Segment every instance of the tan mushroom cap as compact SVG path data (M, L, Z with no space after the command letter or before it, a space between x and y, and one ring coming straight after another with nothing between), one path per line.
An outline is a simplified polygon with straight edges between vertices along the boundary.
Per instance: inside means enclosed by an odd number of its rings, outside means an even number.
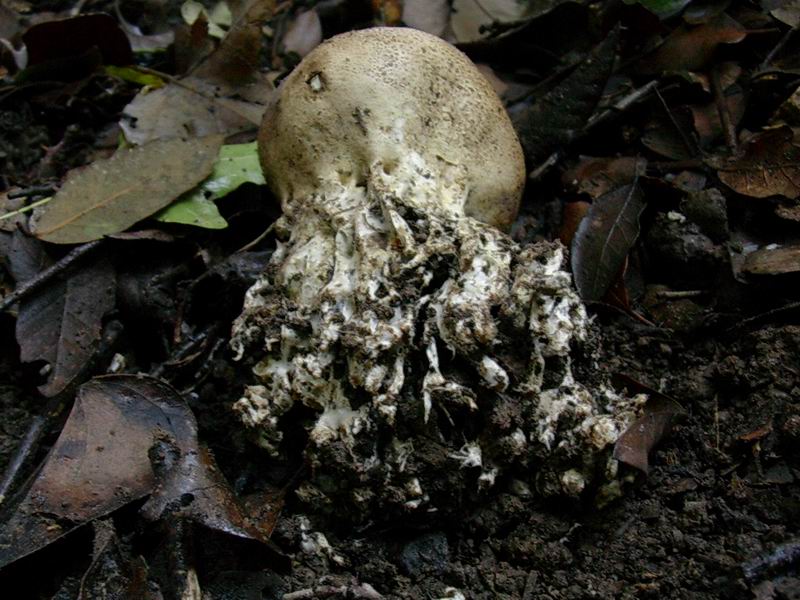
M465 172L467 196L463 212L477 219L506 229L516 216L525 178L523 153L505 109L489 83L466 56L450 44L430 34L407 28L374 28L337 35L314 49L282 83L276 101L267 110L259 134L259 151L266 180L287 208L295 198L309 197L325 181L362 184L377 164L386 171L409 154L416 152L437 177L437 164L443 173Z

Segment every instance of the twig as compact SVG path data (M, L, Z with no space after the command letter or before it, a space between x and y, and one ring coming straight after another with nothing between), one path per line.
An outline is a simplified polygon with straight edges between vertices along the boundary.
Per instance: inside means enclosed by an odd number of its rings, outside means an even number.
M4 502L17 479L21 470L35 452L47 424L64 409L63 396L57 396L49 400L45 408L44 414L36 415L30 424L27 431L15 451L3 474L0 484L0 505Z
M771 63L774 58L786 45L791 37L797 29L797 27L793 27L787 31L768 54L760 66L761 70L765 69Z
M31 278L18 285L15 290L0 300L0 312L3 312L15 304L25 299L37 291L52 279L57 276L63 273L75 263L82 258L93 251L101 245L104 240L96 240L82 245L74 249L54 264L40 272Z
M586 125L587 130L607 120L612 116L622 112L637 102L642 100L653 91L657 89L658 82L654 80L634 90L622 98L613 105L602 112L592 116L588 121Z
M561 153L557 151L553 153L529 173L528 179L532 181L538 180L547 171L558 162L561 157Z
M384 597L376 591L371 585L365 583L354 586L345 586L323 585L317 586L313 588L308 588L284 594L282 600L303 600L321 598L328 598L336 596L365 600L380 600Z
M52 199L52 197L48 197L32 203L19 209L0 215L0 221L8 219L30 211L42 205L49 203Z
M273 222L266 230L254 239L235 251L236 254L244 252L249 250L255 246L259 243L271 232L272 232L275 226L275 222Z
M753 316L740 321L726 330L726 333L730 333L737 330L742 329L756 322L770 318L785 312L789 312L800 308L800 302L792 302L785 305Z
M711 69L711 84L716 106L727 144L730 150L731 154L736 155L738 147L736 132L725 97L725 91L722 87L722 84L718 68L715 67Z
M14 199L39 195L49 195L56 191L56 187L52 185L42 185L40 186L34 186L10 192L6 195L10 199Z
M662 290L655 295L660 299L682 299L700 297L710 292L703 290Z
M651 91L657 91L657 81L651 81L630 93L602 112L594 116L589 119L579 135L570 141L573 142L581 137L598 125L623 112L636 103L648 96ZM534 181L539 179L552 167L559 161L562 156L560 151L556 151L532 170L529 174L528 179Z

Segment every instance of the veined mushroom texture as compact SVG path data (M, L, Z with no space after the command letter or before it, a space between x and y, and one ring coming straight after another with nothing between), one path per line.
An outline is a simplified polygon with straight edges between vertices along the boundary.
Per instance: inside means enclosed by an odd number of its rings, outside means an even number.
M314 49L284 81L260 128L259 150L266 181L282 203L283 215L276 224L280 242L262 278L247 292L244 309L234 325L232 347L254 364L255 380L234 407L257 441L274 455L304 452L314 474L297 494L320 509L346 502L358 518L374 518L380 509L434 510L494 486L503 475L525 478L543 494L578 494L596 478L612 479L615 472L609 449L635 416L642 399L620 397L596 381L591 389L573 379L570 354L587 335L588 319L565 268L565 251L557 242L519 246L505 233L518 211L525 175L522 151L505 109L488 83L465 55L439 38L411 29L377 28L338 35ZM303 450L281 442L297 418L305 421L310 441Z

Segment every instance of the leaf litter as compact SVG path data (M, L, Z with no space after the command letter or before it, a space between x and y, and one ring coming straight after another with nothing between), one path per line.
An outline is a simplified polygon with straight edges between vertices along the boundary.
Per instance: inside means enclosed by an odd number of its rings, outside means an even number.
M549 173L529 180L525 211L514 229L528 241L551 237L562 225L568 241L592 198L606 225L619 218L635 229L621 202L606 202L631 183L630 163L647 163L647 171L634 170L646 205L637 226L642 234L605 260L601 244L585 251L575 276L593 296L604 286L584 284L587 278L613 279L600 302L625 294L629 305L609 316L604 305L590 307L599 328L611 334L599 346L597 360L630 364L691 407L689 419L666 438L674 406L654 406L625 433L617 449L618 461L651 474L646 484L598 515L542 507L511 482L463 526L435 521L452 544L445 558L435 555L418 571L395 577L396 557L418 542L415 531L337 531L330 544L359 567L330 564L332 555L301 550L318 538L298 516L308 506L302 487L273 485L303 479L302 466L263 457L226 431L218 435L217 455L237 477L237 489L254 490L254 506L263 509L265 537L274 529L280 545L291 550L299 570L274 589L248 573L250 595L313 597L315 591L356 595L367 588L356 579L380 572L378 590L412 597L459 595L445 588L457 577L467 597L486 593L488 582L472 582L470 569L494 570L493 595L532 597L545 586L564 596L573 582L612 598L630 589L653 595L690 589L704 598L745 596L760 585L774 585L776 597L791 597L781 562L762 550L794 534L791 500L796 494L797 403L792 396L796 333L792 328L797 239L794 139L797 41L779 19L789 14L790 3L691 2L681 13L680 2L642 2L662 19L635 5L587 9L572 3L543 3L543 17L505 20L494 10L504 2L484 2L476 39L461 47L499 78L505 98L520 111L541 110L550 131L530 161L549 160ZM218 291L230 281L204 277L245 241L266 230L279 211L260 191L251 203L243 190L237 210L249 218L232 220L226 232L189 231L151 220L148 230L110 235L139 240L113 244L112 258L124 279L141 266L133 284L152 322L123 307L111 316L126 323L117 367L134 371L152 367L180 385L202 422L210 423L242 380L223 357L208 321L237 312L236 303L252 278L237 284L237 301ZM272 91L256 83L260 98L251 97L253 82L280 79L297 58L281 53L288 23L310 5L294 2L280 3L230 2L232 24L222 42L208 36L201 18L190 34L203 37L188 75L163 55L156 59L171 76L154 70L148 75L184 92L168 95L123 124L135 143L214 130L247 142ZM218 541L201 509L219 498L187 491L180 472L216 487L202 450L185 452L174 436L160 433L151 456L172 458L153 486L163 486L158 524L166 554L188 556L185 573L195 573L190 537L201 541L200 555ZM35 168L57 179L66 170L51 157L76 151L62 127L72 118L90 138L94 131L76 113L111 122L131 96L116 96L110 111L102 112L103 94L89 95L94 80L122 89L121 80L149 86L129 68L113 69L115 80L98 71L71 87L41 88L12 87L4 108L18 101L50 132L36 145L49 159ZM127 507L113 511L114 519L94 519L95 551L80 590L87 598L115 575L124 575L129 597L144 597L136 580L154 584L162 565L128 553L128 541L142 539L118 528ZM445 27L441 35L451 40L455 14L442 2L433 16L408 2L324 2L314 6L324 36L356 26L399 23L404 11L422 28ZM620 44L609 53L612 75L586 70L588 95L569 78L583 65L587 48L603 39L617 20L623 25ZM14 186L26 180L17 163L7 146L0 146L0 164ZM233 578L217 589L202 568L196 570L209 599L233 594ZM265 22L250 21L234 36L237 18L258 4L274 17ZM461 548L476 544L476 534L494 549L475 563ZM735 569L740 562L770 565L742 582ZM275 247L268 234L258 242L265 250L251 268L256 273ZM748 336L720 339L716 332L733 324ZM42 198L30 188L21 198L29 206ZM630 564L648 571L645 583L631 574ZM585 44L566 44L558 34L585 38ZM210 223L219 216L212 202L204 203ZM427 569L441 562L448 565L442 577ZM725 563L696 561L694 557L712 554ZM313 515L314 523L336 521L335 515ZM570 564L570 584L561 581L564 564ZM570 526L592 524L575 537ZM315 41L316 25L311 22L306 40ZM649 62L660 76L644 78ZM658 324L631 318L636 310ZM202 181L175 197L199 191ZM758 432L745 446L740 435ZM1 68L13 69L6 51ZM724 516L711 533L707 523ZM174 239L167 248L154 239ZM14 221L25 228L25 212Z
M142 376L118 375L94 379L80 387L74 406L54 446L32 484L16 505L11 518L0 532L0 566L4 566L47 546L76 528L99 519L136 500L151 495L141 510L146 518L155 521L177 514L234 540L245 540L268 555L276 570L285 570L285 557L273 547L260 530L250 525L238 501L219 472L212 455L198 443L195 417L178 393L162 381Z

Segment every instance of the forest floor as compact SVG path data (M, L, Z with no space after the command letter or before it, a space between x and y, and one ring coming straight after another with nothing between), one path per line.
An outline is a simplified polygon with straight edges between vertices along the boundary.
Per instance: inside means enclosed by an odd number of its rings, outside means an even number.
M412 24L451 39L483 69L508 107L523 143L530 177L512 236L521 243L559 238L572 249L578 288L593 318L587 353L591 363L630 392L646 391L681 408L663 431L656 413L641 445L650 469L621 464L619 497L600 503L590 493L579 499L545 498L506 479L477 499L442 515L360 523L314 512L294 493L307 474L299 451L276 461L249 441L230 408L253 378L247 366L236 362L227 343L246 291L268 262L277 242L268 228L280 211L266 186L247 183L218 202L223 229L152 220L87 252L0 313L0 457L4 518L17 517L0 535L0 589L16 589L8 598L203 598L525 599L641 598L790 600L800 598L800 145L799 13L792 2L550 2L536 12L515 2L482 1L489 31L453 19L448 3L390 2L331 0L323 2L265 2L257 54L259 72L280 79L323 37L375 24ZM51 196L71 169L111 156L126 131L120 125L143 84L133 72L171 84L221 42L206 35L213 27L188 26L180 14L181 2L2 2L0 38L29 46L26 65L5 46L0 55L0 216ZM191 514L173 506L145 524L139 511L152 493L181 504L187 495L165 493L168 480L113 484L119 498L43 521L30 506L29 487L44 495L82 485L37 465L56 456L88 454L87 439L62 436L79 384L105 374L148 374L178 389L198 424L188 442L209 447L240 508L221 517L206 506ZM0 302L77 247L31 238L25 209L0 222ZM256 125L228 119L214 124L230 144L252 142ZM576 224L587 212L599 222L613 258L598 252ZM137 108L138 134L158 138L166 108ZM68 12L77 4L82 14L106 12L110 19L41 31L42 24L78 17ZM241 527L241 510L260 533L237 545L223 535ZM613 199L634 189L644 198L633 219ZM603 290L582 286L580 273L606 273ZM217 483L215 466L192 476ZM522 11L512 20L497 7L510 4ZM118 429L139 427L123 413ZM133 52L124 44L136 40L149 50ZM71 309L86 317L77 325L68 321ZM174 42L157 37L175 30ZM89 35L90 45L69 43Z

